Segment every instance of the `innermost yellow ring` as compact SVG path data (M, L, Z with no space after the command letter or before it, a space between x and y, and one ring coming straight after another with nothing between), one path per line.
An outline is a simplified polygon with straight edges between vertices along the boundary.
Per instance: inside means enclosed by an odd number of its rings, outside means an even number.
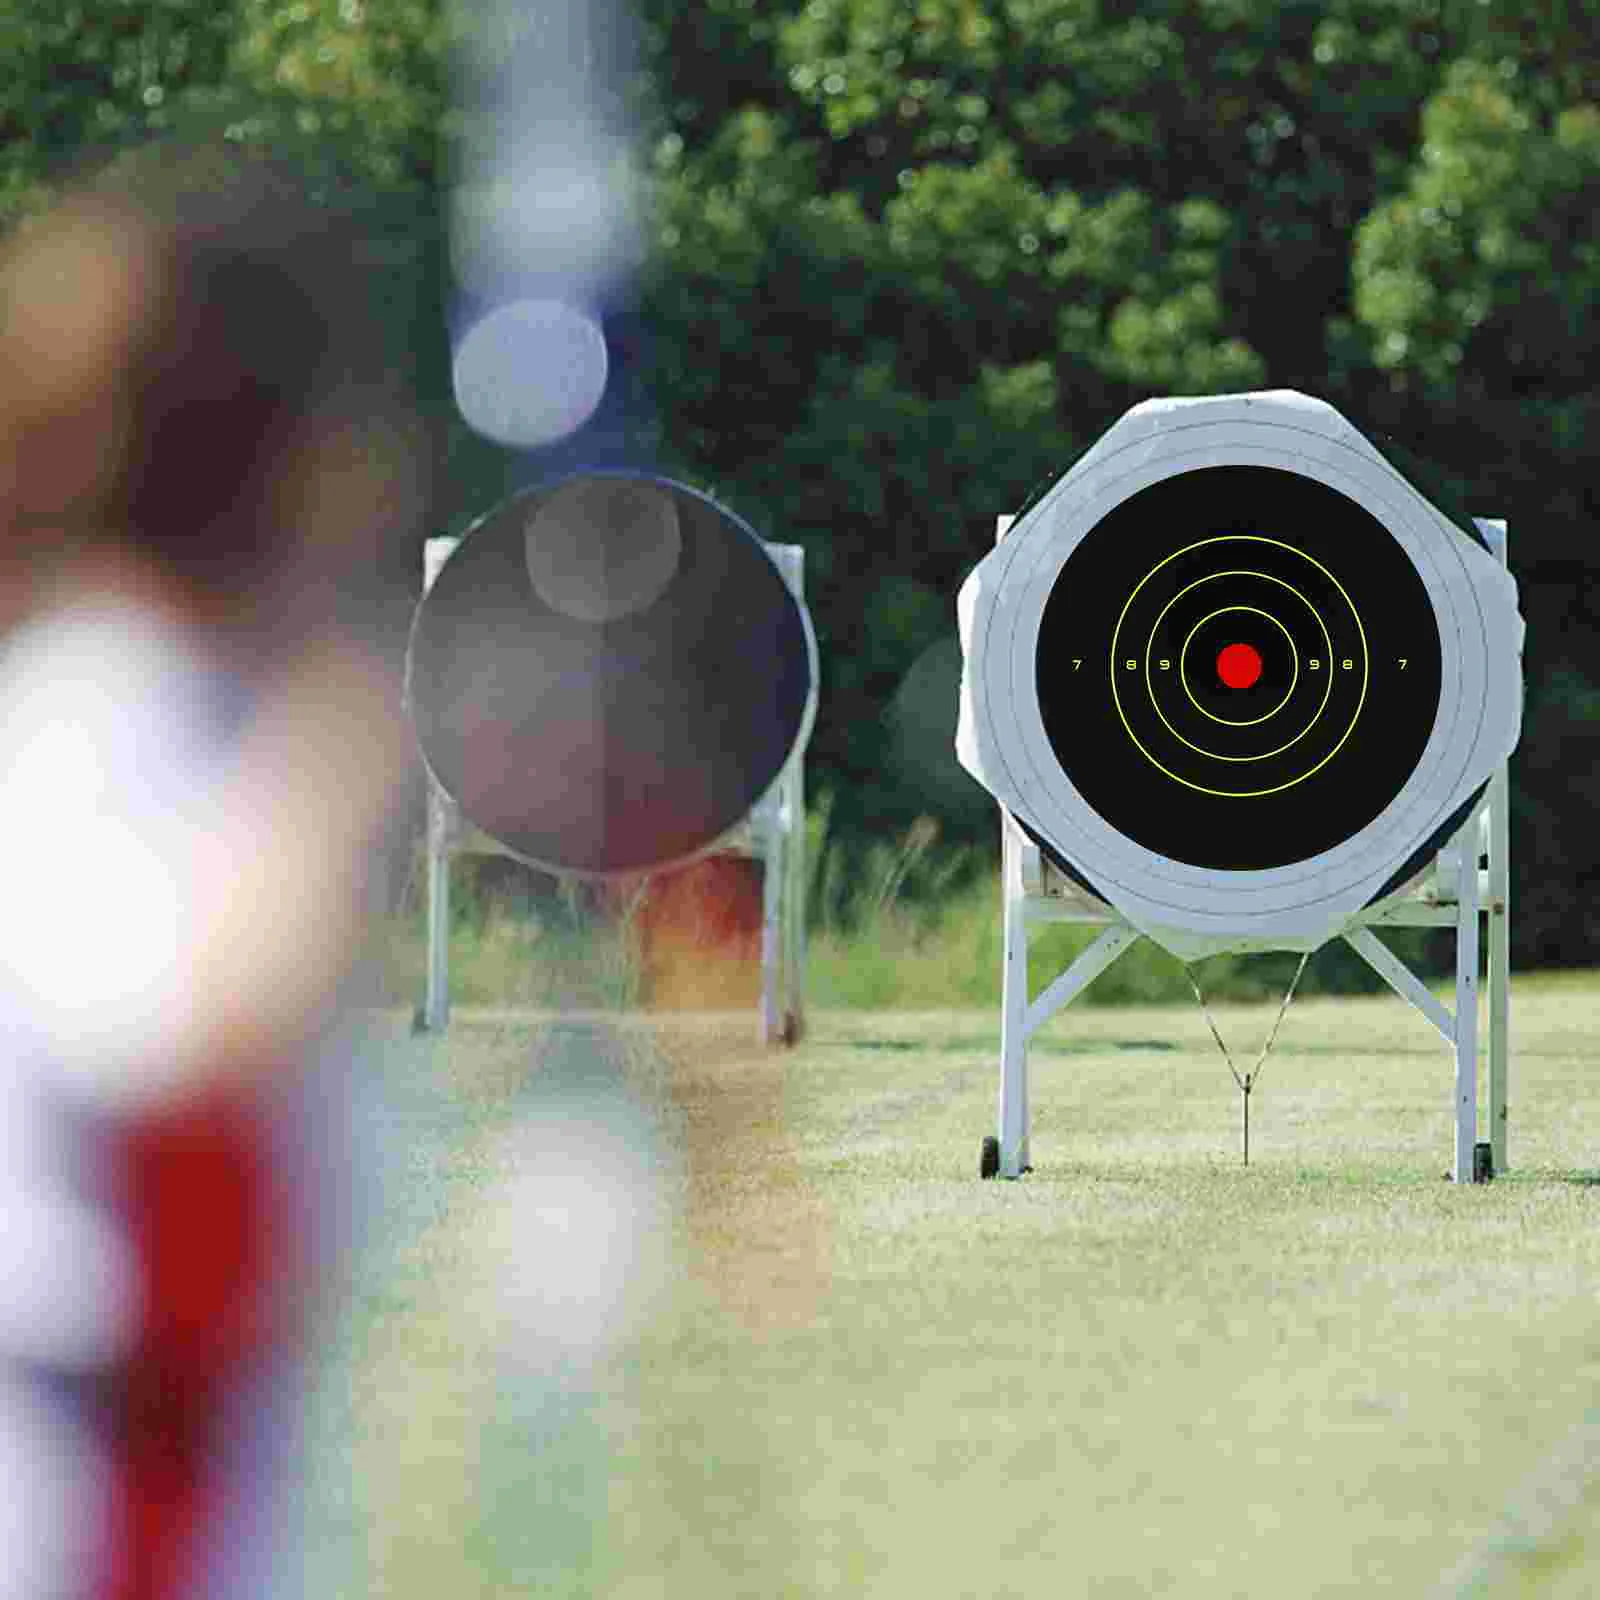
M1113 702L1128 737L1152 765L1175 782L1199 792L1223 798L1253 798L1283 791L1304 781L1328 763L1348 739L1363 709L1369 678L1369 650L1359 614L1344 587L1324 565L1299 548L1267 536L1230 534L1213 536L1178 549L1153 567L1129 594L1114 627L1108 665ZM1256 542L1282 548L1312 564L1327 577L1348 606L1359 636L1362 674L1359 697L1349 725L1322 761L1286 783L1255 791L1225 791L1198 784L1173 773L1147 750L1132 730L1122 706L1116 675L1119 635L1128 611L1140 591L1161 568L1194 550L1225 541ZM1331 695L1333 665L1330 655L1328 691Z
M1149 646L1168 611L1185 595L1195 588L1214 579L1229 576L1241 576L1261 578L1267 581L1277 583L1281 586L1286 588L1299 599L1316 622L1323 632L1327 651L1331 654L1331 640L1319 615L1306 597L1284 580L1276 578L1268 574L1256 572L1246 569L1226 569L1220 572L1209 574L1188 584L1170 599L1157 616L1147 639L1146 656L1146 669L1147 691L1151 693L1152 703L1154 703L1154 695L1150 688L1149 677L1149 660L1152 653ZM1255 721L1265 720L1265 716L1270 716L1275 714L1293 691L1295 681L1292 681L1288 692L1282 701L1271 709L1264 717L1243 722L1236 722L1228 723L1228 719L1219 718L1206 711L1194 701L1192 694L1188 695L1191 701L1203 714L1220 723L1237 726L1249 726ZM1197 623L1196 628L1211 617L1225 610L1232 609L1250 610L1266 616L1284 631L1287 637L1287 630L1267 613L1253 607L1239 606L1235 607L1223 607L1209 614L1207 618L1202 618L1201 623ZM1298 656L1294 649L1293 641L1291 636L1290 641L1291 650L1295 655L1295 664L1296 677L1298 672ZM1187 650L1188 642L1187 636L1182 650ZM1184 692L1189 693L1186 682ZM1188 636L1192 638L1193 628ZM1160 713L1160 708L1157 704L1156 708ZM1327 700L1324 696L1324 705Z
M1258 607L1243 605L1219 607L1196 622L1184 639L1179 655L1179 677L1186 696L1200 714L1223 725L1241 727L1257 725L1276 714L1291 698L1298 680L1299 666L1297 649L1287 628L1275 617ZM1213 618L1231 611L1241 611L1263 616L1283 633L1288 643L1293 663L1291 682L1284 696L1266 714L1250 719L1225 719L1207 711L1195 698L1187 682L1186 657L1195 633ZM1326 704L1327 694L1312 720L1313 724ZM1321 627L1321 619L1313 609L1311 613ZM1323 632L1326 640L1327 634L1325 626Z

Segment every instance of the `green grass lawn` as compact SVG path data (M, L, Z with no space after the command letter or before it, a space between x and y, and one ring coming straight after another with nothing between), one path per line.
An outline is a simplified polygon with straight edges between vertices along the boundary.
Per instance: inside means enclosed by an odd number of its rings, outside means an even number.
M977 1180L978 1143L994 1119L997 1019L992 1013L819 1012L794 1052L757 1050L752 1019L617 1024L613 1037L460 1012L447 1039L410 1039L392 1018L371 1063L383 1076L388 1201L321 1369L313 1404L306 1594L361 1596L970 1596L1589 1596L1600 1591L1600 1233L1600 974L1517 981L1513 1003L1511 1172L1487 1187L1449 1185L1451 1058L1430 1027L1395 998L1296 1000L1252 1102L1252 1165L1239 1167L1238 1096L1197 1008L1072 1008L1047 1026L1032 1054L1034 1172L1019 1184ZM549 1116L551 1084L584 1051L646 1107L665 1174L667 1285L594 1367L553 1382L528 1354L494 1293L517 1238L502 1184L534 1155L503 1142L517 1125ZM1243 1004L1218 1011L1234 1056L1252 1060L1276 1008Z

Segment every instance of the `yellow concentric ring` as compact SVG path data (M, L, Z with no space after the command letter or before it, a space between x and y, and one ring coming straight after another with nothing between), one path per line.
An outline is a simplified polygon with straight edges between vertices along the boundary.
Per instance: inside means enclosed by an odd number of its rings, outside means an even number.
M1369 679L1369 651L1359 612L1342 584L1323 564L1296 546L1261 535L1226 534L1213 536L1181 548L1159 562L1135 586L1122 608L1113 631L1108 665L1113 702L1126 733L1140 753L1163 774L1185 787L1222 798L1255 798L1281 792L1305 781L1328 764L1348 740L1363 710ZM1315 566L1335 588L1349 609L1360 642L1361 680L1358 699L1349 723L1337 742L1321 761L1288 782L1259 790L1231 791L1217 789L1193 782L1171 771L1148 750L1133 731L1123 707L1117 685L1116 666L1120 633L1128 612L1141 590L1163 567L1198 549L1224 542L1246 542L1266 544L1285 550ZM1331 638L1319 616L1319 623L1330 642L1328 695L1331 695L1334 668L1331 653Z
M1311 602L1292 585L1271 575L1247 569L1226 569L1220 572L1207 575L1190 583L1172 597L1156 618L1147 639L1145 654L1145 674L1147 692L1155 709L1163 722L1174 735L1199 753L1206 755L1212 754L1186 740L1167 720L1156 699L1151 679L1149 663L1152 655L1151 643L1168 611L1185 595L1202 584L1221 577L1234 576L1253 577L1276 583L1290 590L1305 606L1323 633L1327 652L1331 656L1331 640L1325 625ZM1254 607L1244 606L1227 606L1214 611L1195 625L1196 629L1211 617L1230 609L1249 610L1265 616L1277 626L1289 640L1291 651L1295 658L1295 675L1283 700L1260 718L1239 722L1230 722L1204 710L1195 700L1187 685L1186 678L1180 666L1180 678L1183 682L1186 694L1197 711L1211 720L1230 726L1251 726L1275 714L1287 701L1293 693L1298 674L1298 654L1288 630L1270 614ZM1331 693L1331 676L1330 687L1306 731L1315 724ZM1216 756L1221 760L1244 760L1265 759L1265 757L1230 757ZM1187 637L1181 650L1186 651L1188 642ZM1275 750L1266 755L1279 753ZM1190 638L1195 630L1191 629Z

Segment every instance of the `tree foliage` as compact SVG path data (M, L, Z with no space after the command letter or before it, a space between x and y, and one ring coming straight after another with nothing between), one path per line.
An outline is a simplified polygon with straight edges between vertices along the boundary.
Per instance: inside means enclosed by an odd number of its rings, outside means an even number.
M1577 917L1600 873L1585 784L1592 778L1600 609L1588 546L1596 516L1596 304L1600 297L1600 2L1583 0L636 0L639 73L626 84L653 240L623 364L656 408L661 466L715 490L770 537L804 543L826 681L812 764L839 850L932 811L953 834L990 838L993 812L936 735L941 703L954 726L953 593L995 529L1130 405L1150 395L1296 386L1335 402L1449 510L1507 517L1529 625L1528 735L1516 771L1520 959L1600 960L1600 929ZM446 424L447 459L463 512L512 469L449 417L441 195L464 124L450 93L450 49L476 14L430 0L80 0L0 0L0 207L25 209L59 163L83 149L208 117L235 138L296 146L389 197L393 250L433 286L411 302L419 369Z
M993 827L981 804L962 806L960 777L902 758L908 684L953 694L950 598L995 525L1131 404L1151 394L1298 386L1337 403L1449 511L1508 517L1529 620L1529 761L1518 772L1518 881L1549 884L1519 956L1600 958L1600 941L1568 917L1574 886L1600 874L1560 750L1584 748L1600 621L1573 577L1594 512L1595 468L1583 449L1596 405L1596 163L1600 7L1497 0L1345 0L1315 5L1246 0L822 0L781 8L723 0L708 9L661 2L647 7L662 94L654 140L661 249L649 294L668 444L773 532L808 544L824 643L826 694L815 754L839 824L863 841L930 805L954 826ZM1531 858L1533 816L1571 818L1556 861Z

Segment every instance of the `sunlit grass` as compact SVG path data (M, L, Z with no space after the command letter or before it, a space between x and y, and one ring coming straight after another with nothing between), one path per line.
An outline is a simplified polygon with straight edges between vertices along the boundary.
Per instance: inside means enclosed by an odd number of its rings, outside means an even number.
M1600 1466L1573 1431L1600 1402L1599 1082L1592 1070L1600 975L1518 983L1513 1003L1512 1173L1482 1188L1443 1183L1450 1147L1450 1057L1427 1025L1395 999L1296 1001L1256 1094L1250 1169L1239 1166L1237 1095L1196 1008L1073 1008L1046 1027L1033 1054L1034 1173L1020 1183L980 1183L976 1147L994 1118L996 1017L963 1010L914 1015L818 1010L798 1051L757 1051L745 1023L621 1024L633 1042L626 1074L682 1162L673 1290L607 1360L584 1408L554 1443L532 1444L483 1328L466 1316L472 1282L495 1269L478 1247L491 1169L473 1156L537 1086L549 1029L475 1026L464 1008L447 1040L391 1040L384 1068L409 1106L417 1176L440 1202L372 1263L323 1392L358 1396L343 1425L326 1410L322 1450L362 1487L327 1545L360 1551L349 1594L476 1594L965 1596L970 1594L1572 1596L1600 1590L1600 1546L1584 1508L1600 1498ZM1236 1005L1222 1019L1231 1047L1253 1056L1276 1008ZM568 1565L528 1588L541 1527Z

